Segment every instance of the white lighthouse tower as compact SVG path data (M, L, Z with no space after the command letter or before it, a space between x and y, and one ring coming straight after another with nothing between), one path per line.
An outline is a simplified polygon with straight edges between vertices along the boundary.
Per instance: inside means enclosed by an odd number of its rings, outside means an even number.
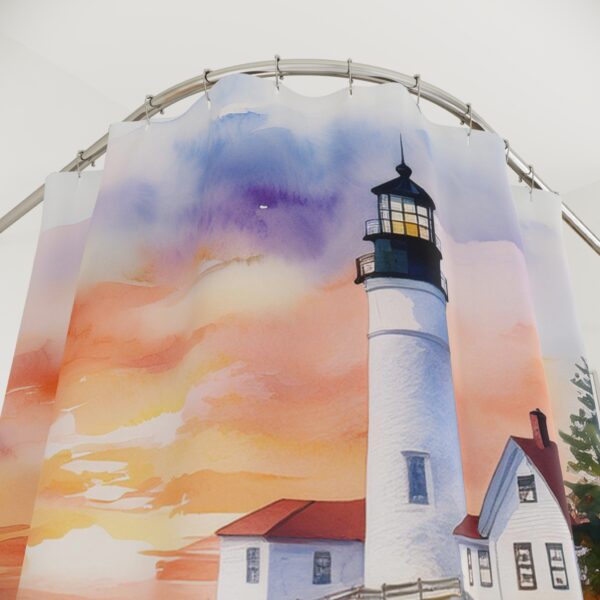
M374 242L374 252L357 258L357 283L364 283L369 303L369 421L367 470L365 562L365 585L369 587L427 579L460 576L461 569L452 531L465 515L464 485L452 382L446 318L447 289L440 268L441 254L434 227L434 202L427 193L410 179L412 171L405 163L402 148L402 163L396 167L399 177L371 189L377 197L379 218L367 221L364 239Z

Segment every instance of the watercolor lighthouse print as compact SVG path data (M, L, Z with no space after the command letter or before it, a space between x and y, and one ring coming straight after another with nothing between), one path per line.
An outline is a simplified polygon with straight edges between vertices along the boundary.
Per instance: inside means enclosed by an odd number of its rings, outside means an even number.
M364 283L369 306L369 415L366 504L365 586L377 589L386 584L455 576L460 572L459 559L452 536L453 527L464 516L465 502L461 457L451 373L446 316L447 289L440 267L442 257L434 223L435 205L428 193L411 179L411 170L405 163L401 139L402 158L397 177L372 189L377 198L378 219L366 221L365 240L373 241L374 251L357 259L357 283Z
M405 162L401 140L402 160L396 169L399 176L372 189L378 205L378 218L366 221L364 240L373 242L375 251L357 258L355 284L363 284L368 295L369 415L366 498L350 502L282 499L245 516L217 531L221 541L218 600L245 598L288 600L317 598L355 585L378 589L383 585L460 576L459 551L452 532L465 515L464 485L451 373L446 318L447 288L440 267L442 257L434 223L435 204L427 192L411 179L411 170Z
M530 412L532 438L510 436L493 474L480 515L467 514L446 315L448 289L441 268L442 254L434 223L435 204L429 194L412 180L401 140L401 162L396 168L398 176L371 189L377 201L377 219L366 220L363 240L374 243L373 251L356 259L356 284L363 285L368 299L368 428L365 499L280 498L216 530L220 543L218 600L293 600L383 598L395 590L407 594L425 579L435 598L461 597L470 600L512 600L516 598L582 598L570 520L556 444L550 440L545 415L539 410Z

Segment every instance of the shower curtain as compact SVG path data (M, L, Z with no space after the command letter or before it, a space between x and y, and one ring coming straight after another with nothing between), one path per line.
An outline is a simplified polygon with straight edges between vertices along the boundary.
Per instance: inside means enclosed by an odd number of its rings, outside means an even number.
M372 590L372 598L421 586L470 598L582 598L581 580L590 598L599 589L597 530L598 431L593 383L575 317L561 239L560 201L555 195L508 187L503 140L489 133L436 125L425 118L402 85L388 84L310 98L250 75L224 77L180 118L112 125L104 172L51 175L46 184L43 227L0 425L0 597L25 599L128 598L309 600L358 597L358 590Z

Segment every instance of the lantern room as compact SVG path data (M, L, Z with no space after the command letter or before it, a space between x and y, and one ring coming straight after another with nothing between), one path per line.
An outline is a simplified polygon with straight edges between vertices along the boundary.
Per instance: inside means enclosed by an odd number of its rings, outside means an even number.
M442 290L447 297L446 282L440 270L441 252L439 240L435 232L434 214L435 205L428 193L411 179L412 170L404 161L403 145L401 139L401 163L396 166L398 177L374 187L370 190L377 196L377 218L366 221L364 239L374 243L375 251L357 258L357 283L361 283L365 278L374 276L407 278L429 282Z
M433 212L431 208L422 204L419 200L411 197L394 194L378 194L378 205L379 219L375 220L375 223L371 222L371 231L366 232L367 234L374 233L376 229L384 233L390 233L422 238L434 242L434 235Z

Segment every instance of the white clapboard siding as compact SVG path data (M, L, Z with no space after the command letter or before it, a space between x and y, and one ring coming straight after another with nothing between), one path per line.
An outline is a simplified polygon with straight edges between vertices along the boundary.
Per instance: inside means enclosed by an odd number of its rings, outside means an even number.
M362 583L364 566L364 546L362 542L356 541L287 539L278 541L269 541L257 536L221 537L221 545L218 600L304 600L327 595ZM313 584L313 567L314 553L318 551L326 551L331 553L331 584ZM250 547L260 547L260 578L258 583L246 583L246 550Z
M513 485L509 487L491 528L490 543L496 546L498 568L501 580L503 598L528 598L532 600L576 600L582 598L577 562L571 532L560 507L546 482L525 454L521 452L519 461L513 479ZM514 554L514 543L532 543L532 550L537 586L537 590L518 590L517 573ZM550 569L545 543L562 543L570 589L564 590L553 589ZM516 476L534 474L536 484L537 502L529 503L520 503Z

